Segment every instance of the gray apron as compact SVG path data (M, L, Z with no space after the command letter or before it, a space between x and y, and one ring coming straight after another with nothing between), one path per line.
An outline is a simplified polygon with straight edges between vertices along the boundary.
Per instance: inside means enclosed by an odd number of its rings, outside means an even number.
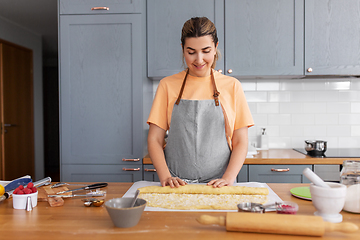
M225 121L218 97L219 93L216 88L214 77L211 71L212 82L214 89L214 100L187 100L181 99L188 73L187 70L179 96L173 108L171 122L165 149L165 158L172 177L178 177L189 183L192 182L207 182L213 179L222 177L228 165L231 152L226 139L225 130Z

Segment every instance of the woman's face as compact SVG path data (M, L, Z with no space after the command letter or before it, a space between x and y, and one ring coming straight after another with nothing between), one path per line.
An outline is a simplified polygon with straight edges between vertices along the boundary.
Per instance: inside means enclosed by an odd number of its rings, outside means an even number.
M212 37L209 35L205 35L207 36L186 38L185 40L185 44L183 47L183 52L186 63L189 69L189 74L193 76L200 77L205 77L210 75L211 71L211 67L213 63L215 56L217 47L214 43Z

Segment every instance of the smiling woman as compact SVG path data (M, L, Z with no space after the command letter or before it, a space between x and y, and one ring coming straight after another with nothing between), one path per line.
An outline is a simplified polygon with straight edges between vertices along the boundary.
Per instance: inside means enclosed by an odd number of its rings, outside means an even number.
M223 75L213 69L219 56L217 47L218 41L216 29L213 23L206 17L197 17L187 20L182 29L182 35L181 39L183 54L186 63L187 69L179 73L165 78L160 81L147 123L150 125L148 137L148 146L149 154L156 169L162 186L178 187L191 182L200 182L217 187L232 185L243 164L247 153L248 139L248 128L254 124L240 82L235 78ZM166 147L164 152L163 145L166 130L169 130Z

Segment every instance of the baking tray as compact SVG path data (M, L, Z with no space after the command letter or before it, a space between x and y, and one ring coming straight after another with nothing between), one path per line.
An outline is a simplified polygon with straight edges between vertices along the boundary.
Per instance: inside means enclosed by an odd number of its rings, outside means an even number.
M252 182L246 182L244 183L237 183L233 185L236 186L257 187L265 187L269 189L268 202L265 204L271 204L277 202L283 202L283 201L266 183ZM136 190L141 187L152 186L161 186L159 182L143 181L138 181L133 184L130 188L124 195L123 197L134 197ZM232 211L236 212L238 210L214 210L210 209L190 210L182 210L170 209L154 207L150 207L146 206L144 211L182 211L211 212L227 212Z

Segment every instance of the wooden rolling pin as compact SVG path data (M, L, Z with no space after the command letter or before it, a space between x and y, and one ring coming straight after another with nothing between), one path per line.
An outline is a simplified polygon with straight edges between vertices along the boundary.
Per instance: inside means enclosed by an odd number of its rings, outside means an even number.
M199 223L207 225L215 225L226 226L226 231L236 231L245 232L264 233L283 234L294 235L317 236L323 236L325 232L330 232L337 231L347 233L351 233L359 230L358 226L352 223L334 223L326 222L319 216L294 215L272 214L261 214L241 212L227 212L226 218L222 216L218 217L203 215L196 219Z

